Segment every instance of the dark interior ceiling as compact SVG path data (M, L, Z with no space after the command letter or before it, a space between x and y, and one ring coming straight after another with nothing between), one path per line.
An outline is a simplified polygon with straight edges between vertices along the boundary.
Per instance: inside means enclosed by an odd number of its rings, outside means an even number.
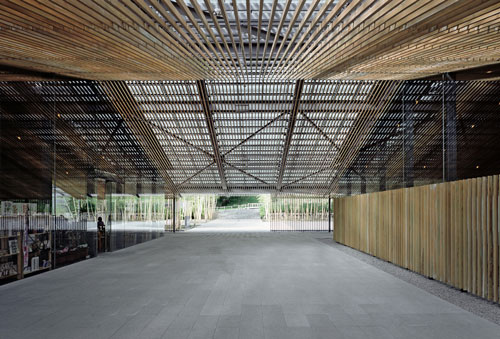
M318 194L347 194L443 180L443 167L456 167L455 179L498 173L500 109L500 3L496 1L215 1L142 1L117 2L101 1L43 2L10 1L0 3L0 91L2 172L14 188L22 180L22 191L39 190L42 178L57 172L58 183L74 195L84 192L86 177L104 177L119 181L152 182L170 192L302 192ZM4 196L14 189L6 185Z
M161 183L171 192L207 192L272 191L313 192L318 194L345 193L349 184L354 191L363 183L375 188L383 180L389 188L404 184L403 169L408 160L403 157L411 145L413 153L413 175L416 182L439 182L442 178L442 145L443 91L445 112L451 103L456 108L457 178L463 178L493 173L499 169L500 82L494 81L350 81L309 80L305 81L267 81L258 83L209 81L113 81L0 82L1 136L5 154L11 154L8 164L19 162L51 171L54 142L57 148L57 161L60 179L71 176L75 179L107 174L121 181L130 180ZM412 125L412 135L408 134L410 118Z

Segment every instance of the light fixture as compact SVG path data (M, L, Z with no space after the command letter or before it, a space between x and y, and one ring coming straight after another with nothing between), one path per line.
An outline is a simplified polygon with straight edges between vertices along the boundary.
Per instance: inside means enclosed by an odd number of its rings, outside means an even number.
M18 138L16 139L21 140L21 137L19 136L16 137Z
M476 169L479 169L479 165L478 166L477 164Z
M418 104L420 102L417 100L415 100L415 104Z
M474 128L475 127L474 123L472 126L471 124L471 128Z
M490 74L494 71L489 70L485 72L488 74Z
M62 116L58 113L57 115L59 119L61 117Z
M68 174L69 176L69 172L68 171L65 172L67 176Z
M426 169L426 165L424 165L423 168Z

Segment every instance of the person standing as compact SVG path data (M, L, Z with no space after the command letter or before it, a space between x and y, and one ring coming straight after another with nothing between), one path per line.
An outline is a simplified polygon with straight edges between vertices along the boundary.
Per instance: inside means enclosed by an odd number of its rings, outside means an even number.
M102 219L102 217L98 217L97 227L98 229L98 252L102 252L105 251L105 225Z

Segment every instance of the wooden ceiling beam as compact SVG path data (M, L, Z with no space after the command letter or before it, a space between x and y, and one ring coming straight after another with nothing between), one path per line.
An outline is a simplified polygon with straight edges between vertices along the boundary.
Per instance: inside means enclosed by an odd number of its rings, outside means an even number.
M121 115L127 124L136 136L149 158L155 165L165 182L166 187L170 192L177 193L177 188L167 171L174 168L167 157L163 148L147 123L145 118L125 83L119 82L106 81L100 83L107 95L111 103Z
M213 117L212 110L208 93L206 87L205 81L201 80L196 81L196 82L199 95L205 118L207 128L209 133L215 159L217 166L222 187L225 190L227 190L227 183L224 171L224 163L219 147L217 138L217 134L215 130Z
M300 101L304 84L304 80L296 80L295 86L292 107L289 116L285 143L283 149L279 170L277 181L276 190L280 191L282 187L284 173L285 171L287 159L294 130L298 112L300 105Z

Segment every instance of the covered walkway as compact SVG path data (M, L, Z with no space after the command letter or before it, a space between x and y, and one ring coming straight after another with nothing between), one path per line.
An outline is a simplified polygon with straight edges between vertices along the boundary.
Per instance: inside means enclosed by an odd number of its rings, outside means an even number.
M500 327L457 307L349 255L323 240L330 235L309 233L176 233L165 237L0 287L0 325L2 338L201 338L284 338L495 338L500 332Z

